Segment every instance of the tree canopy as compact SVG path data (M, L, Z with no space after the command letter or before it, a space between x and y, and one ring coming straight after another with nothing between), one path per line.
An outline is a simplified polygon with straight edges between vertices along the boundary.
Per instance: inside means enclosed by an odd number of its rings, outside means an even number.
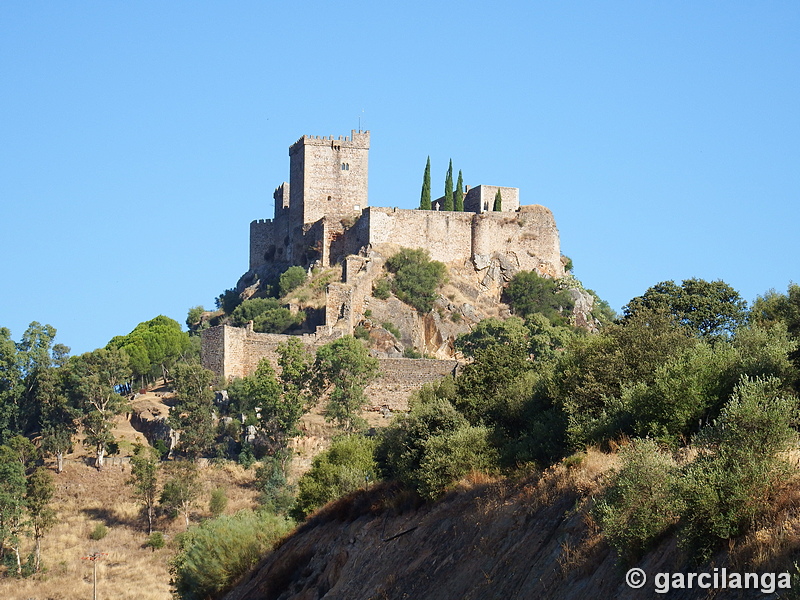
M643 310L665 310L674 316L678 322L687 327L697 335L708 339L729 336L746 321L747 311L747 304L731 286L720 280L709 282L704 279L694 279L683 280L680 286L673 281L665 281L652 286L641 296L632 299L623 309L625 320Z
M110 341L107 347L121 349L129 358L131 368L135 376L140 378L160 376L166 377L169 371L190 347L191 343L188 332L183 332L178 322L163 315L159 315L153 319L140 323L127 336L117 336Z
M386 261L386 269L395 275L392 284L392 290L399 299L415 308L422 313L427 313L433 308L433 304L436 299L436 291L446 280L446 268L443 263L431 260L428 251L423 249L410 249L404 248Z

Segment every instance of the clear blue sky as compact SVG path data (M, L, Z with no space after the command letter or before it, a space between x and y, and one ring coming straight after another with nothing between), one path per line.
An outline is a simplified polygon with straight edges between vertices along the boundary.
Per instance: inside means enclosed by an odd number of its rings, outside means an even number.
M416 208L426 156L431 155L435 188L442 187L448 158L469 184L518 186L524 204L540 203L552 208L561 234L562 252L574 260L576 275L616 309L657 282L695 277L726 280L749 301L773 287L782 291L798 276L800 193L800 2L780 2L512 2L394 3L370 2L45 2L5 0L0 7L0 321L18 341L30 320L53 324L74 353L91 350L161 313L183 322L191 305L213 306L214 297L235 283L248 266L248 226L251 219L272 217L272 190L288 177L288 146L302 135L345 135L358 126L371 130L370 205Z

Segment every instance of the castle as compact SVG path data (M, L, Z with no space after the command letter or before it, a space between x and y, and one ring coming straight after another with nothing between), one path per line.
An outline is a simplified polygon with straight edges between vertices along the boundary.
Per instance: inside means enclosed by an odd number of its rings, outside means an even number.
M371 132L353 130L348 137L303 136L289 148L290 178L274 191L274 219L253 221L250 225L249 271L240 279L239 290L295 265L326 267L342 264L342 281L330 283L326 289L325 324L302 340L311 348L342 335L352 334L366 314L395 323L402 332L403 342L436 357L452 359L452 341L486 314L479 309L480 302L497 305L503 285L519 270L534 271L557 279L565 275L558 233L551 211L540 205L520 205L518 188L478 185L466 191L463 212L438 210L442 199L433 202L434 210L400 209L368 206L368 158ZM459 273L459 288L452 293L465 300L457 305L442 298L447 306L429 315L420 315L394 298L384 301L372 296L373 282L383 274L383 261L400 247L426 249L432 259L446 263L452 273ZM274 357L274 349L284 336L222 326L203 332L203 363L223 377L246 375L253 371L262 356ZM440 377L454 364L448 359L445 365L430 365L431 377ZM440 317L446 310L459 312L458 325ZM501 211L492 211L496 191L500 190L502 199ZM384 359L407 360L388 354Z
M274 191L275 211L273 220L256 220L250 223L250 271L254 272L268 265L284 266L317 264L329 267L364 249L390 243L403 247L428 249L432 259L448 263L466 258L478 264L486 263L493 255L509 255L521 270L535 270L554 277L563 276L558 235L551 212L541 205L520 206L518 188L479 185L466 191L463 212L433 210L429 211L370 207L368 200L368 156L370 144L370 131L353 131L349 137L327 137L303 136L290 147L290 182L284 182ZM496 212L491 210L497 190L502 194L502 211ZM441 206L440 201L433 201L434 207Z

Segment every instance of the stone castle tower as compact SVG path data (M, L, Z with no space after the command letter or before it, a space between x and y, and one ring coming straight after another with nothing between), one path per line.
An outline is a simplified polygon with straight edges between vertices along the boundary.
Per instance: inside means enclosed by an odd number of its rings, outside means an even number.
M368 156L370 141L370 132L352 130L350 137L303 136L290 147L290 181L279 186L274 192L275 210L274 219L253 221L251 225L250 270L254 270L267 263L279 265L308 264L318 259L326 266L330 261L329 253L331 241L341 236L348 220L355 220L368 205Z
M369 132L357 132L353 130L350 137L328 138L304 136L290 147L290 179L289 214L292 221L311 224L326 216L336 220L359 215L368 204L368 155L370 140Z

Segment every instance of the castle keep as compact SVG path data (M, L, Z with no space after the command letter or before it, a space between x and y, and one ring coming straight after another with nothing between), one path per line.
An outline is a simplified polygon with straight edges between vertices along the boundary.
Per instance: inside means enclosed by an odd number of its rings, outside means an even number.
M293 265L309 266L315 264L326 266L342 262L348 255L387 244L429 250L432 259L447 263L467 259L483 265L494 255L510 257L521 270L535 270L554 277L563 276L558 235L551 211L540 205L520 206L518 188L480 185L467 190L464 212L434 210L430 211L378 208L368 206L368 156L370 144L370 131L353 131L349 137L333 137L303 136L289 148L291 181L282 183L273 194L275 204L273 220L254 220L250 226L250 271L254 273L267 267L284 268ZM501 212L491 211L495 194L499 189L503 199ZM433 201L435 209L440 206L440 201Z
M274 192L275 205L273 219L250 222L249 271L241 278L238 291L298 264L306 268L342 265L342 280L327 285L324 324L302 339L310 349L340 336L351 334L368 312L379 322L391 321L401 329L402 344L445 360L421 361L384 353L382 368L387 373L427 372L418 383L442 376L453 368L453 339L489 314L479 306L497 307L503 286L518 270L534 271L557 279L564 276L558 231L551 211L542 205L520 205L518 188L478 185L466 191L463 212L438 210L442 202L434 201L434 210L399 209L368 206L368 162L370 131L352 131L350 136L331 137L303 136L289 148L289 182L282 183ZM452 274L458 274L457 304L442 297L439 309L423 316L394 298L384 301L371 296L374 281L383 274L382 263L401 247L426 249L432 259L445 263ZM275 346L287 337L222 326L203 331L203 365L226 377L248 375L262 357L274 358ZM499 189L502 197L501 211L493 211L494 198ZM459 312L459 319L443 319L445 312Z

